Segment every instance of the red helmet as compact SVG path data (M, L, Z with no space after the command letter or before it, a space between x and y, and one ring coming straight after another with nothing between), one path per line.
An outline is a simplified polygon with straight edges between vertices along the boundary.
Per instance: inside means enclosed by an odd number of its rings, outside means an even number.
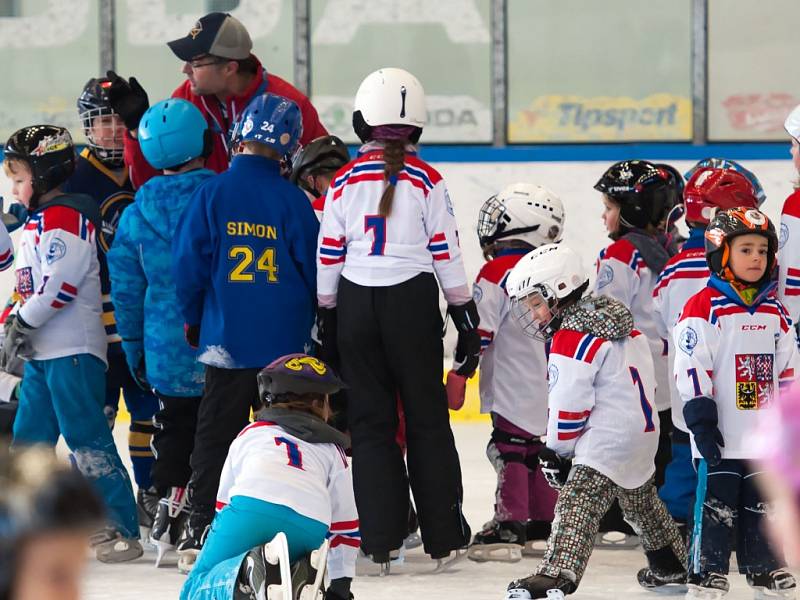
M758 199L755 191L749 180L743 174L731 169L709 168L702 168L693 173L684 190L684 203L686 210L685 221L707 225L717 211L737 207L758 208Z

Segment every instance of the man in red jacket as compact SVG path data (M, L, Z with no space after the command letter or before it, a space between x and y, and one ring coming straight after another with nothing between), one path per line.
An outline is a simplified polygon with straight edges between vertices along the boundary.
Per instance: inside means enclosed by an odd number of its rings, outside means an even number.
M188 78L173 92L172 97L189 100L199 108L205 117L213 134L213 143L205 166L217 172L225 171L229 165L229 135L238 117L253 97L267 92L285 97L293 101L300 107L303 119L303 134L300 141L302 145L327 133L309 99L288 82L266 71L258 59L251 53L252 41L244 25L230 14L216 12L203 16L185 37L168 42L168 46L184 64L182 71ZM149 106L147 94L134 76L128 81L109 70L108 75L112 82L108 95L115 110L121 117L129 131L124 144L124 161L129 168L131 181L137 188L157 173L143 158L136 135L140 119Z

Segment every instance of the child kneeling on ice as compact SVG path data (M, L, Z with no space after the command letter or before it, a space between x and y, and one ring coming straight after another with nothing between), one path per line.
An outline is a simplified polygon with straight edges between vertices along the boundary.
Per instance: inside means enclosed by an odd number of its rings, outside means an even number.
M344 384L327 364L305 354L290 354L277 359L258 374L259 395L265 407L258 413L256 421L243 429L231 446L223 469L217 499L218 512L196 563L181 592L181 600L266 600L266 586L275 583L266 573L275 568L266 561L264 546L280 532L286 535L296 597L309 572L308 555L319 548L326 536L331 540L326 564L331 582L324 596L326 600L351 600L350 583L355 574L355 560L360 543L359 524L353 492L351 473L344 450L349 444L347 437L325 423L330 416L328 396L342 388Z

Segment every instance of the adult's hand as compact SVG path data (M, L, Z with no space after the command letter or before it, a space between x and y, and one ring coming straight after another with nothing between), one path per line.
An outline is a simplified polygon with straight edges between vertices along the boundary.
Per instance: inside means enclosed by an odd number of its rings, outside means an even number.
M120 117L129 131L135 131L138 127L142 117L149 107L149 100L146 92L134 76L127 81L113 71L109 70L107 76L111 83L107 91L109 102L114 110Z

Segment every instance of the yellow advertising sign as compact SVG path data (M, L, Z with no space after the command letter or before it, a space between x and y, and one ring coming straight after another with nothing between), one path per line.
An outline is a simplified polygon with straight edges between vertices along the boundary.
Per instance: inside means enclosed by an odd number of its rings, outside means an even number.
M588 97L553 95L537 97L529 108L519 111L509 123L509 141L515 142L667 140L686 140L691 138L692 108L690 98L663 93L654 94L640 100L628 97Z

